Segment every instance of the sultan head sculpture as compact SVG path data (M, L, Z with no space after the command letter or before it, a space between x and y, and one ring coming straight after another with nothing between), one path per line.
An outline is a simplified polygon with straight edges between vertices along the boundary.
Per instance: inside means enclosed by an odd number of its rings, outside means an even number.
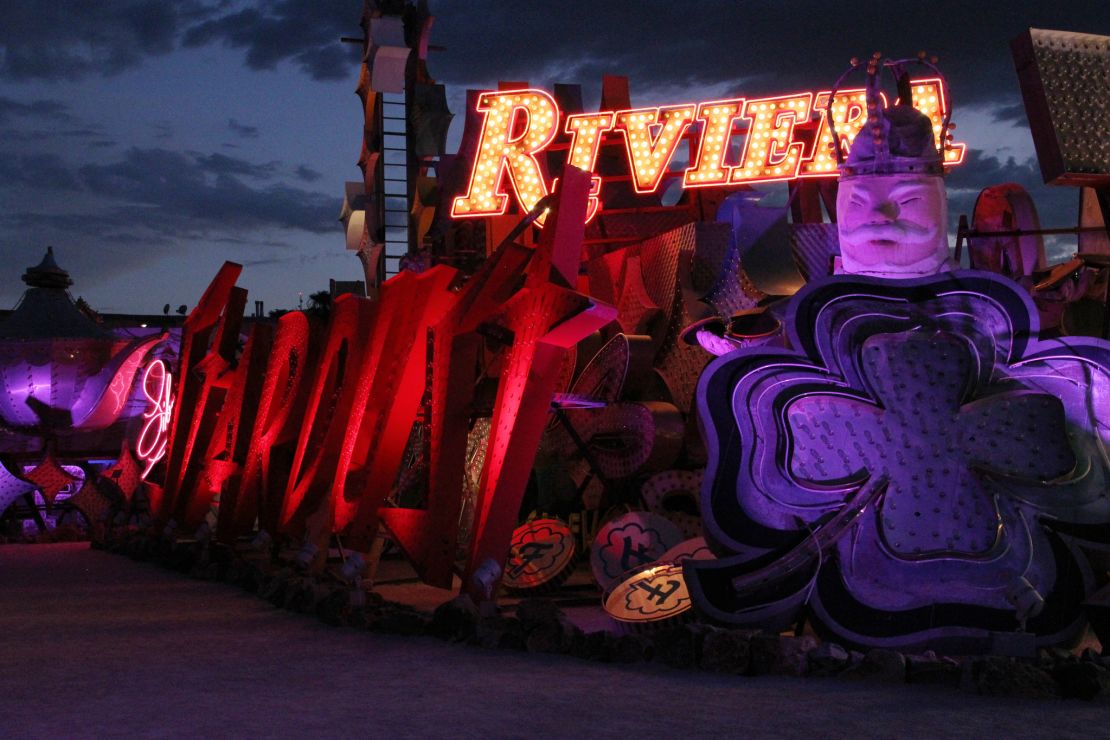
M838 232L841 252L839 272L895 279L926 276L952 270L956 265L949 255L947 239L947 202L943 177L942 156L935 145L931 120L910 105L897 105L885 110L878 108L871 124L875 136L868 136L864 130L856 138L849 154L841 168L837 198Z
M868 120L854 140L847 155L837 146L836 152L840 175L836 206L840 255L836 261L835 273L894 279L917 278L950 271L957 267L949 252L947 236L947 199L944 181L943 139L939 148L931 119L907 102L885 107L879 88L879 62L874 57L868 65ZM767 332L757 332L758 340L739 339L722 320L702 321L693 337L706 351L719 356L739 347L774 342ZM834 121L829 117L834 141L839 141ZM901 79L906 79L903 63L898 63ZM740 320L747 324L755 320L750 316Z

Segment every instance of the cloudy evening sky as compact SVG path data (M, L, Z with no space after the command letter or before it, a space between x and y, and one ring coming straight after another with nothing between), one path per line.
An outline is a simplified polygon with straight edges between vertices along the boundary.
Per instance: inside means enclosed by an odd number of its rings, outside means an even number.
M50 244L77 282L73 290L100 311L159 312L164 303L192 305L225 258L245 264L241 285L269 308L296 307L297 295L327 288L327 278L358 279L362 268L345 246L337 218L345 180L356 180L362 120L355 92L360 47L339 43L339 36L358 36L362 0L5 0L0 5L0 308L13 308L23 290L19 276ZM969 161L949 177L950 209L967 214L980 188L1003 181L1019 181L1032 191L1045 226L1075 224L1076 191L1042 186L1021 102L1008 41L1030 26L1110 35L1110 4L1107 0L939 2L781 0L777 2L659 2L655 0L580 2L433 2L434 25L429 71L448 87L449 104L458 115L466 88L493 88L499 80L525 80L548 90L554 81L582 83L588 103L596 106L602 73L628 75L635 106L828 88L854 54L914 55L921 48L939 56L953 95L957 138L970 147Z

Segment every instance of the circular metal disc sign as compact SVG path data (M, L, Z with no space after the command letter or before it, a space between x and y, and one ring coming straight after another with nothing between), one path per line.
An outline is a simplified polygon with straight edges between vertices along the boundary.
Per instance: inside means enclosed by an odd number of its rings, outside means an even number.
M679 563L684 560L690 559L695 560L709 560L716 559L703 537L697 537L685 541L672 548L662 555L660 560L670 562Z
M517 528L513 534L510 553L505 565L504 583L507 588L518 590L528 590L551 583L568 571L573 562L575 551L574 535L569 527L559 519L548 518L529 521Z
M681 564L671 563L661 563L640 571L622 582L608 594L603 605L606 612L613 618L621 622L632 623L648 623L668 620L686 612L691 608L691 599L685 583Z
M605 524L598 532L591 550L591 568L598 583L604 589L609 589L629 574L659 560L664 553L682 541L683 537L677 526L660 515L638 511L625 514Z

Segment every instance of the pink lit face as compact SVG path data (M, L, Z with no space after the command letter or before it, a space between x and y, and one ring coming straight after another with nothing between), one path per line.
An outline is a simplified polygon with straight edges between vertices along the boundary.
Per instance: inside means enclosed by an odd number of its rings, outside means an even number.
M941 270L948 260L946 196L942 177L902 174L883 176L862 176L840 180L837 200L838 229L844 272L898 277L932 274Z

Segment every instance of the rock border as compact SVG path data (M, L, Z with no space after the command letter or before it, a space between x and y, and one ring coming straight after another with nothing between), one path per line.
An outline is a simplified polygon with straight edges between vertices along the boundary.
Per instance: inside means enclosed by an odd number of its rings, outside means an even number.
M505 614L493 603L479 607L465 594L456 596L429 613L355 588L334 578L306 575L292 567L273 566L266 552L252 558L229 548L198 543L170 543L132 526L91 542L94 548L161 565L202 580L224 581L256 594L280 608L315 616L325 623L386 634L414 636L424 635L483 648L567 655L586 661L629 664L652 661L672 668L741 676L777 675L897 684L937 685L986 696L1034 699L1078 699L1110 702L1110 654L1089 649L1078 655L1062 649L1040 650L1036 659L993 656L949 657L934 653L908 654L878 647L861 653L811 636L790 636L689 622L648 632L622 634L609 631L582 632L549 598L525 598L517 604L514 615Z

